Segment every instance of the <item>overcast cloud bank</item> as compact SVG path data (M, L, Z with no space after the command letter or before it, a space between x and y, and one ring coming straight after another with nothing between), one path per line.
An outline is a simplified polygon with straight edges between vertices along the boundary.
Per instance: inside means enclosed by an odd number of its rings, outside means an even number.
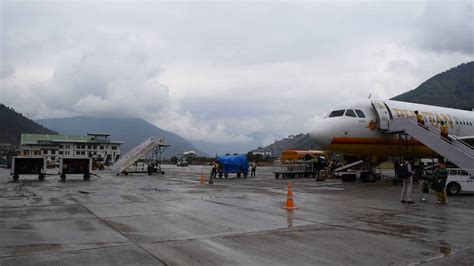
M80 115L97 116L140 117L190 140L224 147L232 152L245 152L248 148L270 143L277 138L309 130L313 124L331 106L341 101L369 96L389 98L414 88L431 76L474 58L473 34L474 30L473 5L472 1L434 2L418 1L414 2L312 3L150 3L73 2L67 3L7 2L1 3L1 41L0 101L35 119Z

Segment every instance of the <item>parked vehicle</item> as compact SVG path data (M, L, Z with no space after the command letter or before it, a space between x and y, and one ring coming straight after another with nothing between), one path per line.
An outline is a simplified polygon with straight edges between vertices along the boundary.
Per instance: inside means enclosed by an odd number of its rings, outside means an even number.
M180 167L187 167L189 165L187 161L185 159L182 159L178 160L178 161L176 165Z
M325 154L321 151L310 150L288 149L282 152L281 158L273 161L273 169L274 177L277 179L281 177L283 178L310 177L315 178L319 181L324 181L326 177L327 173L325 170L326 162Z
M467 172L459 168L447 168L448 174L448 178L446 184L447 184L446 188L446 192L451 195L456 195L465 192L474 192L474 176L471 175Z

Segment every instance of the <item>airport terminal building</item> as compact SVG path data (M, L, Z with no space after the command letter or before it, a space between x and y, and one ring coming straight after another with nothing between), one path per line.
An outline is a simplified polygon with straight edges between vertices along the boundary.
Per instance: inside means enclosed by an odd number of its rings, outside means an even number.
M121 153L120 149L122 142L110 140L110 134L106 133L88 133L87 136L55 135L43 134L22 134L21 137L20 156L43 156L49 160L58 161L60 157L69 158L89 158L109 164L112 164L119 159Z

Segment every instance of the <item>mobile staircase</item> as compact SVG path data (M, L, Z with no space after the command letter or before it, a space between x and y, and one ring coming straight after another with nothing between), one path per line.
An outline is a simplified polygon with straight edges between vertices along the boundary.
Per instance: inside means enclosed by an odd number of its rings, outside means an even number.
M433 150L455 164L459 167L466 170L472 175L474 175L474 147L452 135L448 135L450 139L441 138L439 129L431 125L420 126L416 121L406 118L395 118L390 120L389 121L389 129L383 132L394 134L392 133L408 134Z
M364 161L363 160L360 160L353 162L343 166L337 168L332 171L335 172L340 172L346 170L347 170L356 166L358 166L364 163Z
M155 160L158 160L159 155L159 166L161 166L161 154L164 148L171 146L169 144L164 144L162 139L156 138L149 138L142 143L131 150L119 159L114 165L112 169L113 173L117 175L123 173L127 174L126 170L131 166L141 159L145 157L149 152L155 151Z

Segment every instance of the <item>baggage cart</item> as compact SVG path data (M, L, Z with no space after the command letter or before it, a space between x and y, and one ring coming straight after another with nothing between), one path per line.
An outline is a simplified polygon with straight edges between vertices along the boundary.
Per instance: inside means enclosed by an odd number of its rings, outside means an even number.
M20 175L38 175L38 178L40 181L44 180L46 173L45 174L46 166L46 159L42 157L12 157L12 163L11 174L14 182L18 182Z
M92 160L89 158L61 158L60 161L60 166L59 170L60 180L63 182L65 182L67 175L73 174L76 175L82 175L84 180L84 181L88 181L90 178L92 171Z

